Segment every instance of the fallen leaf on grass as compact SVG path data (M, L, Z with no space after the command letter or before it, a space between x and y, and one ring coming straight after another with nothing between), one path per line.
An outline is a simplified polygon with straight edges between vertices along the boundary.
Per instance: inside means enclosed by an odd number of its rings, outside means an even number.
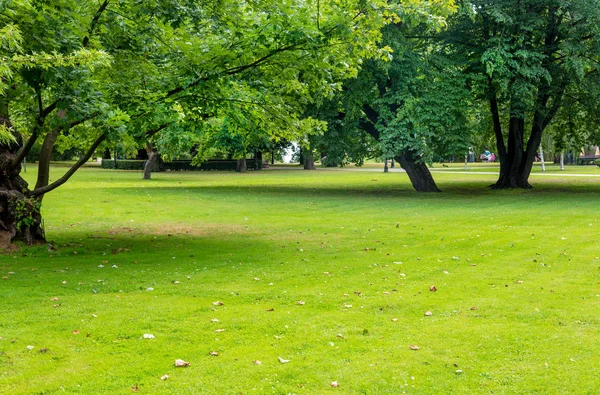
M166 374L160 377L162 378L159 378L163 381L167 380L168 378L169 380L169 375Z
M297 301L297 304L300 305L305 305L305 302L303 301Z
M278 361L283 364L286 363L290 362L290 360L287 360L280 357L278 357Z
M155 337L154 335L150 334L143 334L142 338L147 339L154 339Z
M414 350L418 350L421 348L417 345L409 345L410 349Z
M265 311L272 312L274 311L274 308L268 308L270 309L266 309Z
M29 345L25 347L29 350L33 350L35 348L33 347L35 346Z
M437 288L436 287L432 285L432 286L429 287L429 290L433 292L436 292L437 290Z
M67 284L67 281L65 280L66 281L63 281L60 283L64 285Z
M336 381L331 382L331 387L335 388L339 387L339 383Z
M219 329L215 330L216 333L220 333L225 331L225 329Z
M177 359L175 362L175 367L185 367L190 366L190 363L185 361L181 359Z
M209 355L214 356L220 356L220 353L216 351L213 351L209 353Z
M225 304L221 301L216 301L212 303L214 304L213 305L217 306L221 306Z
M73 335L79 335L80 333L80 331L79 330L75 330L71 333L73 333Z
M432 312L430 311L426 311L424 315L427 316L432 316Z
M475 306L473 306L473 308L472 306L470 310L475 310L479 309Z
M211 322L218 323L219 321L217 318L213 318L212 317Z
M397 322L399 320L396 318L392 318L393 323L394 322Z
M137 392L139 391L139 387L138 384L135 384L135 386L132 386L131 389L133 392Z
M51 297L51 301L57 301L60 299L57 297L53 297L52 299Z
M41 353L45 353L49 351L49 349L47 348L42 348L37 352Z

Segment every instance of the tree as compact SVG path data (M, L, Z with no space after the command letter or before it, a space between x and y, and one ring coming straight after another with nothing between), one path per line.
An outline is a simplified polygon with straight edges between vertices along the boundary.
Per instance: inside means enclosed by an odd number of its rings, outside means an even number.
M58 0L48 3L15 0L0 3L1 55L0 80L0 229L4 241L23 236L30 243L44 239L39 210L43 196L66 182L97 150L121 141L138 141L141 145L162 131L171 131L175 137L174 125L186 123L186 129L201 131L210 118L221 119L238 115L267 123L274 119L289 119L292 124L304 125L295 112L311 101L314 89L334 91L341 80L356 73L358 59L378 53L377 45L387 6L384 0L353 0L342 2L277 1L245 2L226 0L199 3L191 0L95 1ZM50 159L58 138L65 137L83 148L84 155L62 176L51 184L49 178ZM37 141L42 141L37 184L31 189L19 175L22 161Z
M434 22L430 19L433 15L441 18L453 11L452 3L439 2L425 13L427 18L416 16L406 9L407 18L397 21L382 28L382 44L391 51L389 58L367 60L355 79L346 81L342 94L337 97L334 105L340 110L331 113L328 119L329 124L352 130L361 129L379 142L381 154L384 158L395 158L407 173L414 188L420 192L439 192L427 165L434 157L466 152L470 140L466 120L468 90L458 68L449 61L438 54L431 37L439 26L439 19ZM425 40L420 35L427 35Z
M544 132L564 106L570 91L597 84L599 46L600 12L600 2L596 0L506 0L491 2L486 0L462 1L460 12L450 22L451 28L445 33L444 41L453 51L453 55L463 60L466 72L474 76L472 85L479 98L487 103L491 115L500 165L500 175L493 188L531 188L528 179Z

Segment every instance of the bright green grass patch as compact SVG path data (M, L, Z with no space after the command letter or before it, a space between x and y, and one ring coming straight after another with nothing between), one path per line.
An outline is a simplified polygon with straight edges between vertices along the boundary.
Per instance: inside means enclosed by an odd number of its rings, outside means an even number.
M495 180L495 175L435 173L442 194L418 194L412 190L405 174L358 171L269 171L241 174L212 172L155 174L152 181L143 182L138 173L84 168L72 181L44 198L44 213L48 239L53 241L54 251L43 246L0 257L0 314L0 393L130 393L137 384L141 393L277 393L441 394L446 393L596 393L600 385L598 377L600 326L599 178L534 178L532 191L493 191L485 188ZM173 364L178 357L192 363L188 368L175 368ZM51 175L56 178L65 169L55 169ZM142 334L153 334L156 339L142 339Z

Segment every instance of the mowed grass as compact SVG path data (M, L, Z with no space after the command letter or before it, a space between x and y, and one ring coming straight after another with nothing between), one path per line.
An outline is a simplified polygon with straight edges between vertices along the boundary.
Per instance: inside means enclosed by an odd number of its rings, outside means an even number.
M405 174L358 171L267 171L242 174L212 172L154 174L152 181L142 181L140 173L83 169L68 184L45 197L43 210L48 237L54 247L39 246L0 256L0 394L125 394L134 392L153 394L318 394L322 393L367 394L521 393L558 394L595 394L600 387L597 369L600 362L600 178L533 177L534 191L493 191L485 187L494 181L494 175L435 173L442 194L419 194L413 191ZM188 368L175 368L176 358L191 362ZM56 179L65 169L56 168L51 175Z

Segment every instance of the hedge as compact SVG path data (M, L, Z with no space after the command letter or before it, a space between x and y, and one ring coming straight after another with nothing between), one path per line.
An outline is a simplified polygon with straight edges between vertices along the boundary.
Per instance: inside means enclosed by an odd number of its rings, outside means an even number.
M194 171L211 170L232 171L236 169L237 164L237 160L210 160L201 164L200 166L193 166L191 160L177 160L170 162L163 162L161 165L161 171ZM143 160L117 160L117 169L122 170L143 170L145 161ZM102 162L101 167L105 169L115 169L114 160L109 160L103 159ZM257 161L253 159L247 159L246 161L248 170L257 170Z

